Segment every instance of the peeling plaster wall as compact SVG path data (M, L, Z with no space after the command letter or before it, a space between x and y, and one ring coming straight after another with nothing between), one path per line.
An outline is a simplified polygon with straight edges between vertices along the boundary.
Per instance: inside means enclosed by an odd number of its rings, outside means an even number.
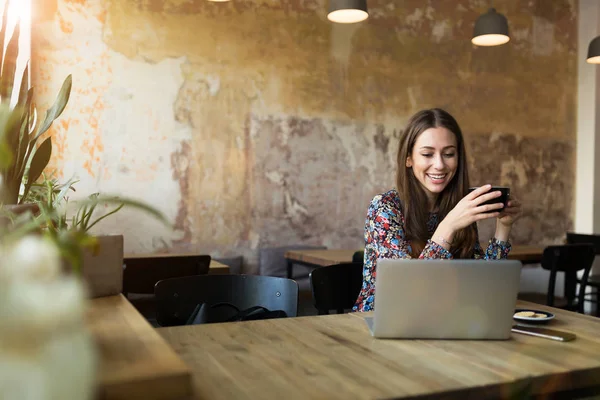
M407 119L420 108L440 106L454 114L466 135L473 184L492 183L511 186L515 195L525 203L525 216L514 229L515 244L559 242L573 220L577 47L577 8L575 0L508 0L497 6L509 19L512 39L507 46L480 49L469 44L474 20L487 8L488 1L369 0L371 18L362 24L338 25L326 21L326 0L234 0L228 3L183 0L33 0L33 78L41 108L49 105L67 74L73 73L74 87L71 101L60 122L53 127L54 153L51 166L62 178L79 177L78 196L96 191L121 194L145 200L163 210L176 226L172 231L134 211L125 211L97 228L102 232L125 232L127 252L202 251L214 256L243 254L254 271L258 248L291 244L322 244L336 248L361 247L366 208L373 195L393 187L397 140ZM491 234L493 226L480 226L482 238Z

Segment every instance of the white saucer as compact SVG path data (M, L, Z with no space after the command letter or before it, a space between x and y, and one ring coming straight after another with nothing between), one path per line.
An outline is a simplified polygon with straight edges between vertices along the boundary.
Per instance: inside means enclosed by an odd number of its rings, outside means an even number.
M552 313L540 310L530 309L516 309L514 314L525 311L530 311L535 313L542 314L546 315L546 317L525 317L513 315L513 319L524 322L532 324L541 323L545 323L555 318L555 315Z

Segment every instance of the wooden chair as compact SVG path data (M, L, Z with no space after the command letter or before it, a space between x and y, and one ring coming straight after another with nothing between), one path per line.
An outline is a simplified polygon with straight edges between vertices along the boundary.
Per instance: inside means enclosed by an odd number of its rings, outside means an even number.
M273 310L284 310L288 317L296 317L298 309L298 285L294 280L278 277L251 275L205 275L166 279L156 283L154 291L156 299L156 319L160 326L184 325L198 304L206 303L212 305L223 302L232 304L241 309L247 309L254 306L260 306Z
M600 256L600 235L588 234L582 234L570 232L567 232L566 236L566 240L568 244L588 243L593 245L596 257ZM600 316L600 309L597 298L600 291L600 275L596 274L590 273L587 284L588 286L592 287L593 292L585 294L585 300L597 304L596 309L596 316Z
M566 244L568 245L550 246L544 249L541 265L545 269L550 271L548 290L546 294L540 293L520 293L518 298L524 300L577 312L584 314L584 303L585 289L588 283L589 274L595 257L594 248L591 244ZM558 272L564 272L565 276L564 283L564 297L560 298L555 296L556 277ZM577 275L578 271L583 271L579 290L577 294L576 286L578 282Z
M314 305L317 310L319 315L324 315L329 314L329 310L336 310L338 314L343 314L345 309L351 309L354 305L358 297L362 284L363 278L362 276L363 266L362 262L358 263L344 263L317 268L312 271L310 275L310 282Z
M206 275L209 270L211 259L211 255L175 256L171 257L166 255L155 257L129 257L124 260L125 268L123 274L123 293L139 312L149 321L154 322L155 316L155 305L154 288L156 283L161 280L178 277L197 275Z
M195 255L191 256L181 256L139 257L141 258L131 257L124 259L125 266L123 278L123 292L126 296L128 293L153 294L155 285L158 281L170 278L195 275L206 275L209 270L211 259L211 255Z

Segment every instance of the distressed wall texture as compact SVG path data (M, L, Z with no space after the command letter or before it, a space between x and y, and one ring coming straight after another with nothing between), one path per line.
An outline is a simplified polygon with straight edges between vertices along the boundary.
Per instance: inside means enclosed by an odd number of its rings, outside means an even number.
M78 195L99 191L144 199L164 211L176 226L173 231L132 210L99 226L100 232L125 232L127 252L202 251L217 256L243 254L253 271L258 248L291 244L322 244L335 248L360 248L366 211L371 196L393 187L397 141L406 120L419 109L438 106L455 114L467 138L473 184L491 183L511 186L514 194L525 203L525 217L516 225L513 241L520 244L557 242L572 225L575 167L577 2L573 0L507 0L496 6L508 17L513 39L505 47L477 48L470 44L473 22L487 8L488 1L369 0L371 16L366 22L347 26L326 21L326 0L234 0L228 3L186 0L34 0L32 73L41 107L50 104L66 74L73 73L75 90L63 118L53 129L55 149L51 167L63 178L79 176ZM490 234L493 226L481 226L482 237Z

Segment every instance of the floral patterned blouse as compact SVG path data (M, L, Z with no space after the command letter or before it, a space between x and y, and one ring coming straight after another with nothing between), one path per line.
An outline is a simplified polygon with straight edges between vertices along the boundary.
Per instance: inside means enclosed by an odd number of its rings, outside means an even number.
M365 229L365 242L363 280L361 291L352 311L374 311L374 300L377 258L410 258L411 244L405 237L404 226L405 220L401 210L401 204L399 196L396 190L392 190L386 193L375 196L369 206ZM475 244L473 258L490 260L501 259L506 259L511 249L510 241L504 242L491 238L485 253L479 243ZM449 259L454 258L450 252L438 244L429 239L419 257L421 259ZM432 236L439 222L435 213L431 213L428 223L428 232Z

